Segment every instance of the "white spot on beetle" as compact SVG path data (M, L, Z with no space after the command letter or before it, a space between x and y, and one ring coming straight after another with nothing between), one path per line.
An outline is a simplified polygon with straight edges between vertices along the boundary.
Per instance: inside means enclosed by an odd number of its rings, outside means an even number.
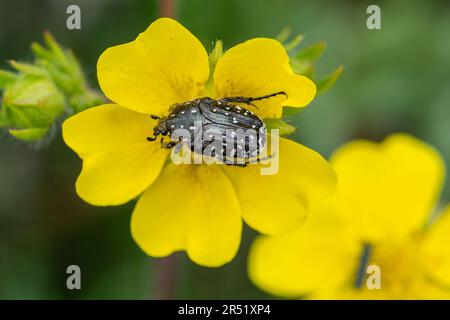
M194 114L198 111L196 109L192 109L191 112L193 114Z

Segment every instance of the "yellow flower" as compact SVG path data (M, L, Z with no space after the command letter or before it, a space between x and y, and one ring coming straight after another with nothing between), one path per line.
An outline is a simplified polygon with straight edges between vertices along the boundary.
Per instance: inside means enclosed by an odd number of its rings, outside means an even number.
M403 134L394 134L381 143L362 141L350 142L335 152L330 161L338 176L338 185L335 193L327 203L314 208L302 227L289 234L271 237L261 236L253 244L249 258L249 273L252 280L261 288L273 294L288 297L301 297L327 299L450 299L450 207L443 211L437 220L430 220L442 187L445 171L442 159L432 147L410 136ZM377 289L376 280L377 275L381 289Z
M215 70L211 76L207 53L197 38L173 19L161 18L153 23L132 42L107 49L100 57L97 66L99 83L105 95L115 103L99 106L75 115L63 124L64 141L83 159L82 171L76 183L76 190L81 198L94 205L120 205L141 195L132 216L131 223L132 236L141 248L151 256L164 257L178 250L186 250L189 257L196 263L207 266L219 266L233 259L239 247L243 219L253 228L265 234L275 234L291 230L302 222L310 203L332 192L335 182L334 172L325 160L316 152L286 139L280 139L280 168L278 174L270 176L259 175L259 164L242 168L220 165L176 165L171 162L168 151L160 148L160 144L146 141L156 123L149 114L161 116L168 113L170 105L205 96L215 97L238 96L253 97L283 91L287 93L287 99L283 96L258 102L256 111L262 118L280 117L283 105L305 107L315 96L315 84L307 78L293 73L289 65L289 59L282 45L275 40L264 38L251 39L230 49L215 63Z

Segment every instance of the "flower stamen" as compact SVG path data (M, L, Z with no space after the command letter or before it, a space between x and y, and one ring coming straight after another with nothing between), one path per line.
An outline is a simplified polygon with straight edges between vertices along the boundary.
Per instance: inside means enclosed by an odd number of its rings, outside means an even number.
M360 261L356 274L356 278L354 286L358 289L362 288L364 277L366 273L366 269L373 250L373 246L367 243L363 243L363 247L361 252Z

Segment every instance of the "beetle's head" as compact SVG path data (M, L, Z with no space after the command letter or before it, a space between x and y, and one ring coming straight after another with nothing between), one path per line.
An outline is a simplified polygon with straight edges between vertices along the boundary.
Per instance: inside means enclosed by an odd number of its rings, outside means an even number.
M196 100L198 108L199 107L208 107L212 106L215 101L215 100L209 97L204 97Z
M164 116L163 118L160 118L157 123L153 129L154 134L156 135L163 134L161 135L166 135L168 131L166 123Z

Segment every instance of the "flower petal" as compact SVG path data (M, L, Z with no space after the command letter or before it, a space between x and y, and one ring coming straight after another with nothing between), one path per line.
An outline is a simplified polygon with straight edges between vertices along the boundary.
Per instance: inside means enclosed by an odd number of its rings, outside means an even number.
M264 118L280 118L282 113L282 106L304 107L313 99L316 93L316 86L310 79L293 73L289 63L289 58L283 46L276 40L265 38L255 38L238 45L228 50L218 62L214 75L214 85L217 98L234 96L257 97L283 91L287 93L288 99L283 95L255 102L259 109L254 111Z
M198 96L209 76L209 67L208 56L200 41L179 23L169 18L161 18L152 23L145 32L141 33L134 41L121 45L109 48L100 56L97 66L98 79L101 87L106 96L115 102L121 105L136 111L151 114L161 115L168 111L169 107L175 103L190 100Z
M361 246L343 221L328 208L322 207L313 210L302 226L293 232L286 235L268 237L264 236L257 238L251 248L249 256L249 275L252 281L259 287L277 296L292 297L299 297L318 290L338 288L342 285L350 282L358 267L358 260Z
M83 168L76 184L77 192L82 199L94 205L117 205L127 202L141 193L156 179L166 159L168 152L160 149L159 143L151 143L145 139L151 132L155 122L147 116L116 105L110 104L91 108L70 118L63 123L63 136L65 143L77 153L83 160Z
M162 172L160 177L143 195L138 202L132 216L131 229L133 237L140 247L149 255L159 257L166 256L177 250L185 249L192 260L201 265L212 267L223 265L233 259L239 246L242 226L239 204L232 186L226 177L217 166L199 165L201 166L168 164Z
M424 251L427 257L428 274L432 276L433 279L450 287L450 254L449 250L450 242L450 204L440 215L434 223L430 227L426 234L425 233Z
M302 222L306 215L310 204L330 194L334 189L336 182L336 177L330 165L316 152L301 145L287 139L280 138L279 163L279 171L273 175L262 175L260 170L263 165L250 165L245 168L234 167L230 166L222 168L232 182L237 192L241 204L244 220L253 228L264 234L279 234L293 230ZM272 160L276 162L276 155Z
M338 187L334 197L340 210L368 242L389 238L401 238L419 230L425 223L435 204L441 190L444 174L444 162L434 148L406 134L396 134L389 137L380 144L367 141L358 141L352 142L340 148L331 158L331 162L338 175Z

